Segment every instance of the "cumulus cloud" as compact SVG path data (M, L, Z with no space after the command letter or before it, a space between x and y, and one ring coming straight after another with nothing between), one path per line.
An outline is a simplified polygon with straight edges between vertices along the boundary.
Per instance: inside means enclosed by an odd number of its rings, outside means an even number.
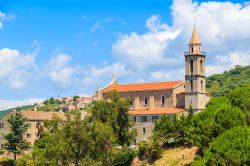
M231 68L236 65L250 65L250 52L248 44L250 41L250 17L250 5L247 3L242 4L229 2L204 2L200 3L189 0L174 0L171 7L172 11L172 22L171 26L161 21L159 15L153 15L149 18L146 21L147 32L140 34L133 32L126 34L122 34L112 46L112 51L118 61L125 65L126 68L133 66L138 75L146 77L146 80L155 81L179 79L179 78L184 79L184 61L183 52L188 49L188 43L190 39L195 18L196 26L202 42L204 51L207 51L207 66L206 70L208 75L222 72Z
M165 70L153 71L150 75L150 77L153 79L151 80L157 81L172 80L183 80L183 75L185 74L185 70L184 68L180 68L178 69L169 70Z
M40 103L44 101L46 99L38 98L29 98L31 99L19 100L6 100L0 99L0 110L3 110L17 107L19 106L32 105L36 103Z
M82 70L80 66L76 65L76 66L69 65L70 60L71 62L71 58L69 55L63 54L58 54L49 61L48 68L48 75L54 83L55 83L63 88L67 88L71 85L73 85L77 83L78 81L78 77L80 77L76 75L80 75Z
M104 85L103 84L102 82L106 82L106 80L110 80L111 81L112 74L119 74L119 76L124 76L126 75L128 71L125 69L124 65L123 65L119 63L114 63L116 64L108 65L106 64L102 66L98 67L95 65L93 65L89 66L89 68L85 70L85 74L84 77L83 82L85 86L93 85L100 86L100 84Z
M118 61L125 63L134 65L134 67L141 69L148 65L160 63L161 64L168 63L166 64L175 63L175 59L165 56L167 46L170 41L174 40L178 36L180 32L178 29L174 30L169 29L168 25L166 23L162 23L158 16L153 15L146 21L146 25L149 31L144 34L139 34L135 32L128 34L124 34L120 36L116 42L112 46L112 52L116 57Z
M27 82L30 77L34 71L36 67L35 64L35 53L25 54L20 53L18 50L6 48L4 48L0 50L0 78L1 82L5 84L10 86L10 87L15 89L19 89L26 85Z

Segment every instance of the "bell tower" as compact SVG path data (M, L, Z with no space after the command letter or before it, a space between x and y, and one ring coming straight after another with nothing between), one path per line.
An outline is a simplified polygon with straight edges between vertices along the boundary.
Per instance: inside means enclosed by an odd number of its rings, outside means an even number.
M184 53L185 57L185 108L187 111L190 105L191 105L194 111L194 112L198 112L204 110L207 102L209 98L207 96L206 90L205 63L205 59L206 55L205 52L202 52L201 49L202 44L201 43L195 26L194 26L190 42L189 43L189 51Z

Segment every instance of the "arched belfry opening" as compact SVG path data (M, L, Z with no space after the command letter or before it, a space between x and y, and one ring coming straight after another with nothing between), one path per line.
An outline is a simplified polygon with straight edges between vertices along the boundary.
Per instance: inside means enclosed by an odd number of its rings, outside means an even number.
M190 72L192 76L193 74L194 68L193 64L193 60L190 60Z

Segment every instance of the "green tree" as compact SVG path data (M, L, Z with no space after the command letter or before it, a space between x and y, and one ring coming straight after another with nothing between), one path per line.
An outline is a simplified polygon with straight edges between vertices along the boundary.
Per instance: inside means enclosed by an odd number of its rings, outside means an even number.
M16 156L19 154L21 154L26 150L28 150L30 146L29 145L25 140L23 137L24 133L26 132L28 128L28 124L26 122L25 124L25 119L22 115L20 110L17 110L11 114L8 120L8 121L10 125L10 134L9 132L6 136L5 134L4 137L7 142L7 143L4 144L3 148L5 149L14 155L14 160L16 160Z
M227 98L223 97L216 97L211 99L207 106L206 110L202 112L195 115L194 116L192 121L192 125L188 128L187 127L186 135L189 139L190 143L195 145L199 147L202 152L208 148L213 139L220 135L224 131L236 126L241 125L246 125L246 117L244 113L238 108L231 105L230 106L230 102Z
M250 143L249 145L250 139L250 128L245 126L238 126L224 132L219 136L215 139L213 141L206 152L203 158L193 163L193 165L224 165L233 166L250 165Z
M129 106L130 104L129 99L125 98L121 98L116 91L111 91L107 97L111 100L102 100L93 102L91 106L88 108L92 116L91 118L98 121L101 121L102 123L109 124L112 128L117 138L117 143L120 145L128 145L133 141L135 140L136 132L132 129L131 131L132 123L129 113Z
M159 141L163 143L164 146L167 146L170 139L173 138L174 128L174 124L169 115L162 115L160 119L155 121L155 126L153 130L153 135L154 139Z
M83 118L79 110L73 110L67 113L67 121L62 121L54 116L52 120L45 123L45 127L49 130L43 132L39 140L35 144L31 157L26 157L32 161L27 160L27 163L36 163L33 165L77 165L82 165L81 161L82 162L93 162L102 163L105 165L111 165L112 161L112 151L114 147L114 142L115 142L113 130L111 126L95 120L91 120L88 116Z
M250 125L250 84L243 87L239 87L230 92L226 97L230 99L232 105L241 109L246 115L248 125Z

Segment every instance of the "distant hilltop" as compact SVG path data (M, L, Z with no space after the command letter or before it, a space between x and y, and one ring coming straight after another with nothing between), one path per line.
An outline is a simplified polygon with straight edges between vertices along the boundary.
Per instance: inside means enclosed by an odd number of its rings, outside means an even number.
M1 110L0 113L6 111L16 109L25 110L44 111L49 112L47 111L61 112L65 112L70 110L77 109L84 110L88 104L95 100L95 97L91 96L86 96L82 97L78 96L68 96L70 97L54 98L52 97L40 103L36 103L33 105L28 105L17 107L12 108L5 110Z

